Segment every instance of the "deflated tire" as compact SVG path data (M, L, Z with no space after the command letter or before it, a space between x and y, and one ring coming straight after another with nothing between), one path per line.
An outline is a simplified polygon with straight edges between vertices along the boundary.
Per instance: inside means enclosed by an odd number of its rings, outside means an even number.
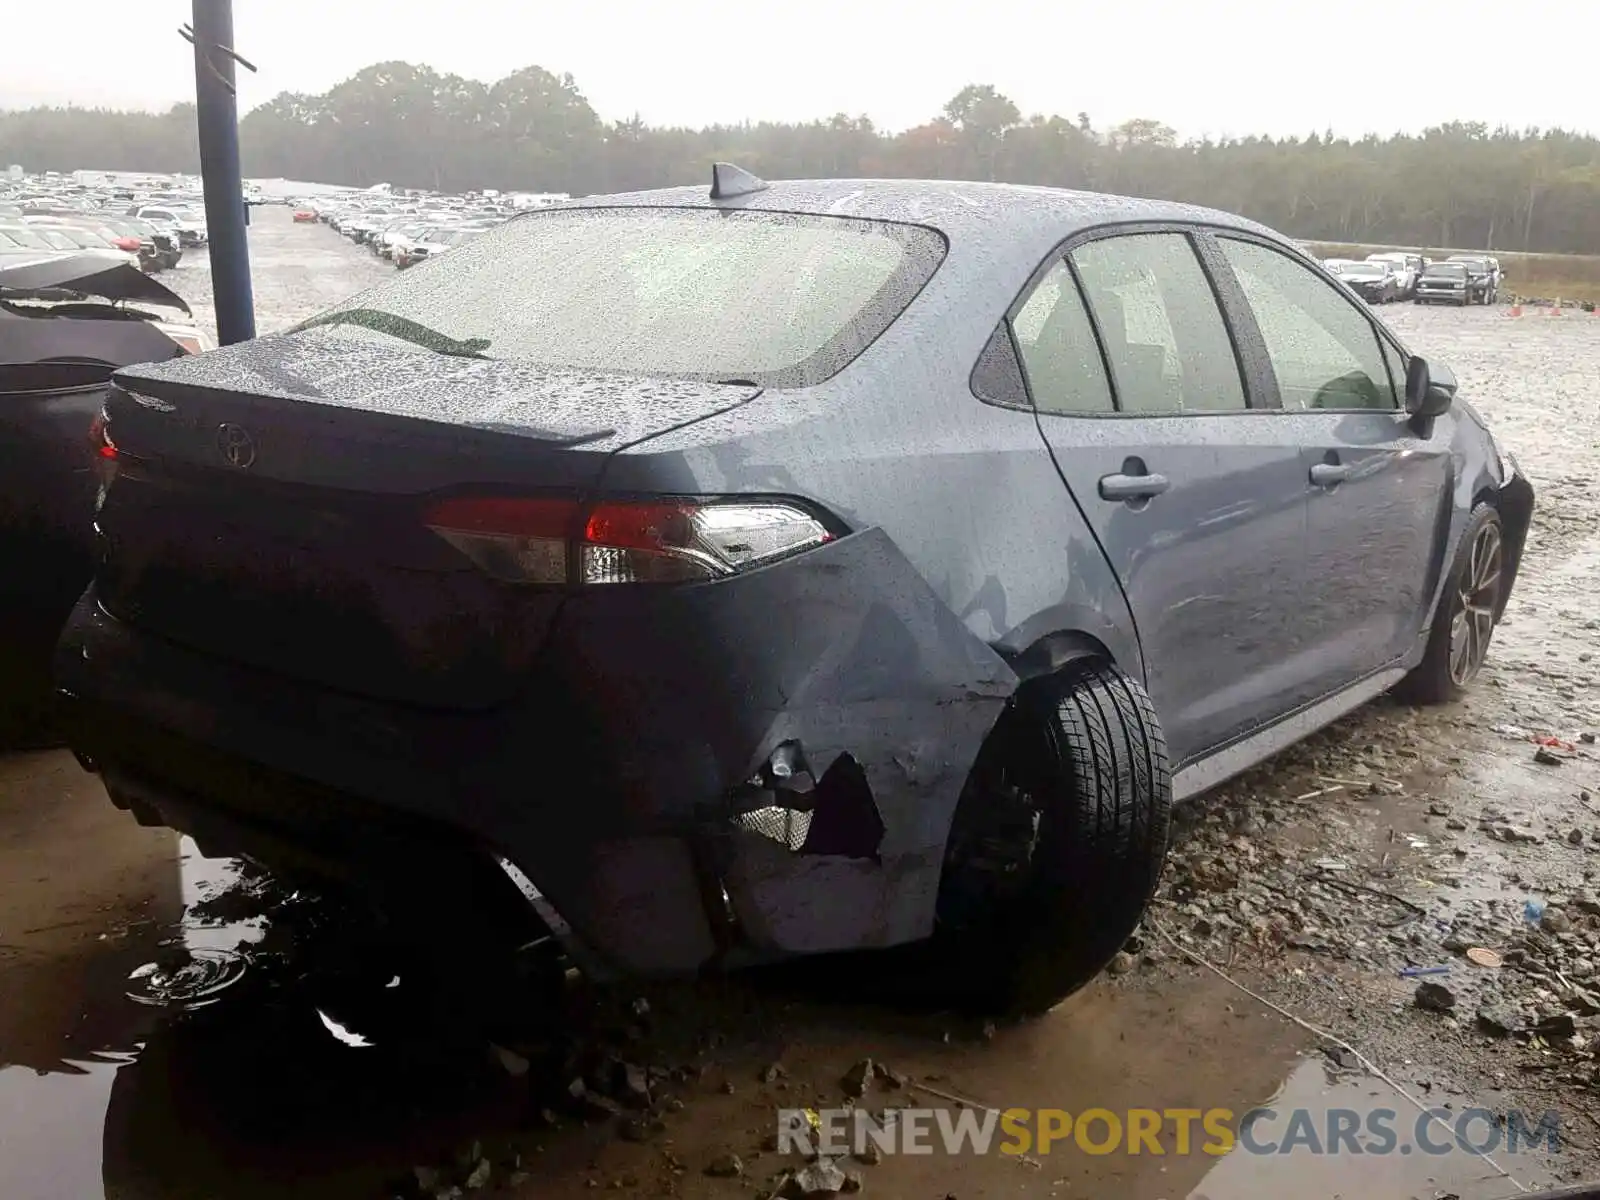
M1159 882L1167 848L1172 790L1166 744L1149 697L1139 683L1102 659L1084 659L1021 687L981 750L953 821L939 897L936 951L945 968L939 985L955 1001L985 1010L1042 1013L1091 980L1114 957L1137 926Z

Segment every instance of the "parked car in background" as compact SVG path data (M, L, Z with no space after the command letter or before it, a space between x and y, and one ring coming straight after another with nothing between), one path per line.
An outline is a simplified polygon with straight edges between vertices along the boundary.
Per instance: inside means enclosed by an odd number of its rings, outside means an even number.
M121 807L195 835L206 854L246 853L365 892L424 935L506 956L547 929L577 954L637 973L685 972L813 953L902 946L952 998L1037 1012L1086 982L1126 943L1159 881L1173 800L1204 791L1393 686L1422 701L1454 696L1476 676L1516 576L1534 493L1440 364L1415 356L1354 296L1272 231L1238 217L1170 203L992 184L824 180L770 184L722 167L713 186L589 198L523 215L280 335L115 376L102 436L111 453L94 581L66 627L55 662L73 746Z
M424 220L411 220L398 222L377 234L373 240L375 251L381 257L397 263L400 254L414 241L434 227L432 222Z
M1500 278L1498 261L1491 257L1475 255L1452 255L1444 261L1451 263L1457 263L1466 267L1469 277L1469 289L1472 300L1485 305L1497 302Z
M35 226L24 225L20 219L13 223L0 218L0 255L26 253L73 251L79 249L71 239L61 235L52 235L48 228L41 229Z
M65 250L81 250L94 252L136 267L141 265L136 241L133 249L127 249L125 240L79 224L70 224L55 217L28 217L23 221L49 240L53 247Z
M484 227L460 226L452 228L431 230L426 236L410 245L403 256L397 260L397 265L404 268L441 255L468 242L486 231Z
M185 248L204 245L208 242L208 228L203 214L189 208L168 203L159 205L133 205L126 214L150 222L160 227L168 227L177 234L181 246Z
M1459 262L1442 262L1431 264L1425 269L1419 281L1415 302L1419 304L1448 303L1464 306L1472 302L1475 295L1474 285L1467 265Z
M1418 281L1425 264L1422 255L1399 252L1387 252L1368 255L1368 262L1388 262L1395 271L1398 292L1396 300L1409 300L1414 298Z
M313 210L306 208L299 208L293 214L293 221L297 223L314 223L318 221L318 214Z
M96 217L93 227L104 236L121 239L118 244L138 254L141 268L148 273L156 273L166 268L166 264L153 227L144 222L138 222L130 218L102 217Z
M1393 263L1386 260L1369 260L1360 262L1345 262L1337 270L1337 275L1361 297L1372 304L1383 304L1392 302L1399 298L1400 287Z

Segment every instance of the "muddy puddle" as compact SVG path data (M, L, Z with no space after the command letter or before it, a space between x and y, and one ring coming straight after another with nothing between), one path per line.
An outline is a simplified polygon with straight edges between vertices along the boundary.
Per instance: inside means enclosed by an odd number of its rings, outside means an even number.
M868 1058L896 1081L858 1101L866 1109L1103 1111L1125 1122L1131 1110L1226 1112L1225 1122L1263 1104L1278 1114L1256 1122L1256 1146L1219 1156L1195 1143L1182 1154L1169 1125L1163 1154L1105 1152L1103 1129L1087 1148L1073 1140L1023 1153L901 1153L853 1166L871 1194L940 1197L1119 1195L1134 1197L1320 1195L1499 1197L1515 1190L1496 1168L1457 1145L1446 1155L1276 1153L1293 1118L1326 1140L1335 1113L1390 1110L1399 1139L1414 1138L1415 1109L1388 1085L1327 1057L1318 1038L1215 976L1145 972L1095 985L1042 1020L1001 1028L880 1004L831 999L873 989L871 968L832 963L824 973L643 990L617 998L576 997L571 1013L551 1014L549 1035L563 1050L542 1064L537 1043L500 1056L483 1044L433 1052L450 1038L405 1000L403 979L388 1010L365 1000L344 1010L372 1044L354 1048L328 1032L328 989L254 910L294 911L256 875L201 857L187 840L136 826L61 752L0 761L0 819L5 837L7 955L0 967L0 1194L11 1200L178 1200L190 1197L416 1196L417 1167L437 1195L474 1176L493 1194L575 1197L598 1189L645 1196L768 1196L804 1161L771 1148L779 1110L843 1106L843 1079ZM1484 1104L1410 1071L1403 1084L1434 1106ZM616 1064L636 1067L646 1099L613 1089ZM588 1099L575 1106L569 1077L587 1080ZM736 1155L737 1178L706 1174ZM1526 1155L1502 1166L1522 1174L1534 1167Z

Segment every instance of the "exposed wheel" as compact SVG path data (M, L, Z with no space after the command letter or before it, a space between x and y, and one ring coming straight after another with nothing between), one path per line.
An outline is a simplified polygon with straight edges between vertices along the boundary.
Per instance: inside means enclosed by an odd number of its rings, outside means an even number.
M1502 522L1496 510L1488 503L1479 504L1471 514L1444 585L1423 658L1395 689L1396 696L1416 704L1434 704L1452 701L1476 677L1485 660L1502 604L1505 557Z
M1085 659L1019 689L981 751L958 806L947 847L933 948L943 966L938 986L957 1002L1018 1014L1044 1012L1092 979L1120 949L1138 924L1155 890L1166 856L1172 791L1165 740L1149 697L1138 683L1102 659Z

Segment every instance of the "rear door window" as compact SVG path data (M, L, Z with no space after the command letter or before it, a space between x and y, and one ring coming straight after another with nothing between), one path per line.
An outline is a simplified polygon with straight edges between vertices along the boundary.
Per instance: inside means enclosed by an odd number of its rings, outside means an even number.
M1066 264L1058 261L1038 284L1011 323L1032 400L1038 412L1049 414L1087 414L1112 412L1114 407L1102 357L1079 290Z
M1110 362L1118 406L1124 412L1150 414L1235 411L1247 408L1238 360L1215 295L1188 235L1163 232L1106 237L1083 244L1071 252Z
M1285 408L1305 410L1392 409L1398 405L1376 329L1363 308L1309 268L1285 254L1258 243L1223 237L1218 242L1248 301L1263 338Z

